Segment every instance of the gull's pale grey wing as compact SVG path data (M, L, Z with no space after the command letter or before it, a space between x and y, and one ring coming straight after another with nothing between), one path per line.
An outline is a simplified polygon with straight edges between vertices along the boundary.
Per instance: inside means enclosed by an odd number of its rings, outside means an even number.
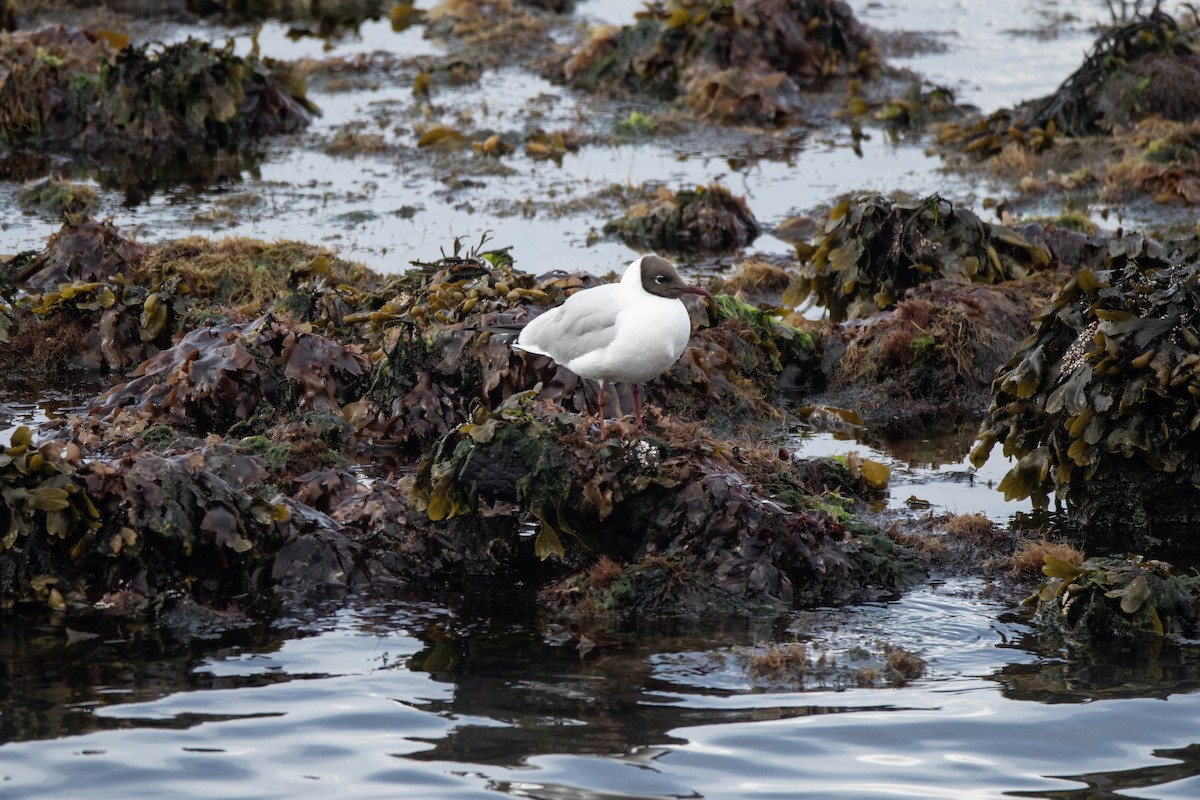
M518 338L517 347L548 355L560 364L566 365L573 359L608 346L616 335L619 310L614 296L616 285L606 285L576 293L563 304L546 312L529 323Z

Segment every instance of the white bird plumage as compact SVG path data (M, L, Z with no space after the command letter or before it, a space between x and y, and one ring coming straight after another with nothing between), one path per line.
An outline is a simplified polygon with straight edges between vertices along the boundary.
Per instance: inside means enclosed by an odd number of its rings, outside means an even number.
M581 377L599 381L600 430L604 428L603 401L605 383L632 383L638 426L642 424L637 384L653 379L671 367L685 351L691 332L690 315L679 297L686 293L710 296L706 289L686 284L669 261L654 255L646 255L632 262L619 282L595 287L577 292L560 305L543 313L523 329L514 345L519 350L547 356Z

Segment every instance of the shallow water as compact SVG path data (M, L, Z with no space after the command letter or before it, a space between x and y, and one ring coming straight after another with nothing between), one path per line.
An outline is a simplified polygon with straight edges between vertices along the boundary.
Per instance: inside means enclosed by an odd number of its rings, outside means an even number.
M844 192L904 192L918 197L936 192L976 207L991 189L981 180L943 174L921 142L893 141L880 130L868 130L857 154L848 128L763 134L705 131L610 146L585 147L555 163L528 158L521 150L503 159L505 175L465 174L471 185L453 189L455 174L470 155L439 161L414 152L411 84L413 68L355 91L312 91L310 96L324 111L307 133L272 141L241 165L220 165L221 180L207 186L186 182L131 193L121 189L102 190L102 213L151 242L187 234L293 238L324 243L383 272L399 272L462 236L472 241L492 229L496 246L514 245L519 267L535 273L562 267L604 273L629 261L634 252L618 242L594 236L608 215L565 210L568 201L584 199L610 184L661 182L675 188L718 180L744 196L766 231L792 215L814 213ZM1049 92L1079 65L1094 36L1090 28L1104 10L1096 2L1014 2L885 0L853 4L865 23L879 30L921 34L927 46L889 60L957 90L960 99L990 110ZM435 121L451 122L459 112L469 113L479 127L522 131L532 110L544 129L577 128L607 134L628 109L606 114L518 65L485 71L479 85L435 93ZM284 58L348 57L385 50L407 57L443 53L445 44L424 38L420 25L395 34L386 21L375 21L326 43L313 38L289 39L284 23L265 22L258 38L263 54ZM335 131L347 123L384 135L401 150L383 155L333 156L322 150ZM59 223L36 215L12 215L0 224L0 251L38 248ZM194 36L221 41L233 34L239 52L248 52L253 25L236 28L151 26L150 34L164 40ZM641 2L579 2L577 15L595 22L625 23ZM105 182L101 169L65 162L56 172ZM791 247L765 234L754 249L786 255ZM13 206L17 184L0 185L0 201ZM405 207L417 210L411 217L396 214Z
M1182 798L1199 794L1200 661L1197 648L1167 641L1158 652L1113 653L1109 664L1064 651L1040 652L1026 625L972 580L919 589L898 601L638 637L582 656L518 619L463 620L429 605L375 597L318 619L186 645L123 629L89 632L30 626L0 632L0 668L5 676L1 706L0 791L7 798L133 797L487 797L499 793L531 798L790 797L1117 797ZM746 667L747 654L778 639L803 641L830 658L881 640L917 649L928 664L927 676L904 688L858 689L836 681L755 678Z
M565 631L540 625L525 594L458 611L381 592L207 638L185 638L135 623L30 615L0 618L0 798L205 798L345 797L710 798L1200 798L1200 642L1174 640L1083 651L1037 635L1014 597L978 578L927 585L896 599L747 620L700 621L635 634L584 652ZM104 211L148 239L233 233L324 242L381 270L400 271L411 258L431 258L454 237L492 230L529 272L563 266L606 271L629 259L631 250L588 235L603 219L538 203L553 190L564 203L615 182L684 184L719 179L747 197L758 218L768 224L815 210L846 190L938 192L976 203L990 188L946 176L919 143L891 142L875 131L856 156L846 130L800 131L769 142L752 136L681 137L584 149L556 164L509 156L510 173L449 191L446 166L402 150L383 156L333 157L319 148L341 124L374 119L390 142L411 149L408 82L365 90L315 93L326 113L307 134L276 142L218 183L157 187L134 204L119 190L103 190ZM1077 66L1106 7L1098 2L880 0L852 5L874 28L930 34L938 46L894 59L986 110L1048 92ZM893 472L886 507L903 513L913 497L941 511L979 512L1005 524L1028 507L1004 503L995 487L1006 466L996 456L978 473L964 462L970 432L897 440L877 431L846 437L795 431L782 439L799 456L857 453L887 463ZM521 109L536 105L552 127L575 120L580 100L514 67L486 73L480 84L438 99L452 109L489 105L494 128L520 128ZM0 386L0 440L17 424L36 424L64 413L87 396L79 387L52 392ZM924 676L904 686L859 689L853 671L885 643L914 651L929 664ZM411 53L438 51L416 28L397 35L381 22L338 38L330 52L343 55L389 48ZM750 657L777 642L804 642L811 661L803 674L754 675ZM38 247L58 224L15 213L0 223L0 251ZM287 39L284 26L268 22L259 38L265 53L289 57L322 55L322 42ZM641 3L579 2L579 14L620 23ZM157 36L236 34L247 47L249 29L168 28ZM504 201L529 197L533 213L510 215ZM765 236L754 247L783 254L788 246ZM0 184L0 201L11 204L16 184Z

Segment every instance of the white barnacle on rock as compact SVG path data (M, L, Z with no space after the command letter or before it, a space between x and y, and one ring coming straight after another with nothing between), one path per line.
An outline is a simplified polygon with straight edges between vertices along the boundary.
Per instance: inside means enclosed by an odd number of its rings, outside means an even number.
M1084 360L1085 356L1095 348L1094 337L1100 325L1099 321L1095 320L1081 330L1076 340L1065 350L1061 359L1062 366L1061 374L1065 376L1071 374L1075 368Z
M661 454L658 448L647 439L643 438L637 440L634 446L635 455L639 466L645 469L657 469L661 463Z

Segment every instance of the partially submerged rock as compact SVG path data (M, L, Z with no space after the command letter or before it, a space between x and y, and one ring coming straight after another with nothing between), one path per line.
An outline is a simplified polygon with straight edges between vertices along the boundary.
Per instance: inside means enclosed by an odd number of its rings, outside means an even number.
M109 609L127 613L161 605L168 597L191 596L218 607L234 607L253 600L258 593L281 589L312 591L318 585L346 586L366 575L358 561L360 549L333 525L314 525L285 498L270 500L263 498L265 472L259 459L219 445L168 456L143 451L112 462L83 462L78 445L49 442L34 450L29 429L20 429L0 460L0 471L5 487L0 513L6 534L0 541L0 607L38 601L56 610Z
M672 192L661 186L649 199L630 208L621 217L606 223L603 230L607 234L612 234L631 247L684 254L720 254L740 249L752 243L760 234L760 227L747 205L744 197L735 196L724 187L715 183Z
M219 49L196 39L169 45L154 53L146 45L134 46L116 34L59 28L0 34L0 64L7 78L0 86L0 142L95 152L117 151L171 156L193 144L229 148L249 138L294 131L306 126L314 108L304 97L303 86L287 76L283 67L254 56L234 56L231 44Z
M1077 640L1088 642L1108 642L1140 636L1161 637L1167 634L1192 637L1200 624L1200 577L1193 575L1174 575L1170 564L1130 554L1125 557L1097 557L1075 564L1050 556L1046 557L1043 570L1047 578L1032 599L1036 601L1040 620Z
M1109 202L1145 196L1161 203L1200 204L1200 175L1195 167L1200 114L1200 100L1193 89L1200 79L1199 29L1193 24L1187 28L1156 8L1151 14L1102 33L1085 62L1050 95L984 116L944 124L938 138L948 153L961 153L966 159L987 160L993 172L1018 178L1022 191L1030 192L1049 187L1074 190L1090 189Z
M1101 266L1082 269L1035 319L1035 331L997 374L994 401L982 426L972 460L980 465L999 442L1004 456L1018 460L999 485L1008 498L1031 498L1036 507L1045 508L1053 494L1089 532L1124 531L1127 538L1155 524L1189 522L1200 514L1200 447L1195 397L1200 391L1200 333L1196 332L1191 312L1200 302L1200 248L1194 239L1171 256L1140 237L1125 237L1092 251Z
M1050 264L1050 255L1013 230L980 220L974 213L936 195L912 202L894 202L878 195L844 201L833 208L820 228L814 245L798 247L802 262L784 301L795 306L811 299L825 307L834 323L895 306L908 289L940 278L992 284L1023 277Z
M52 464L50 493L16 475L3 478L36 505L18 510L34 524L8 552L7 600L70 607L152 608L167 596L214 604L226 592L250 603L282 596L302 603L308 592L370 576L427 591L482 580L518 580L545 588L544 599L558 613L578 619L602 602L620 619L636 613L699 613L847 598L900 586L920 570L882 534L854 523L841 502L818 497L834 485L849 493L855 472L804 466L761 448L739 449L702 432L702 422L722 431L779 414L776 399L784 387L800 391L817 379L819 337L726 295L694 309L699 328L680 362L645 388L647 433L622 420L611 425L618 438L594 443L587 413L596 389L547 359L513 352L510 333L535 311L599 281L590 275L531 276L515 270L508 249L463 248L388 280L342 264L320 250L233 240L210 244L193 238L150 247L126 241L108 224L85 220L64 228L45 250L9 265L15 281L17 340L28 345L54 317L79 321L82 344L95 330L107 347L136 341L157 350L81 415L48 426L37 468ZM611 558L622 580L577 584L598 553ZM367 448L374 448L370 487L347 466ZM81 518L38 522L40 510L65 511L78 498ZM418 464L412 483L389 476L379 457L386 450L400 472ZM532 519L543 532L525 537Z
M433 520L476 514L479 508L491 508L489 515L529 514L539 522L532 548L539 556L589 564L606 555L615 565L602 579L588 569L543 592L544 599L559 613L586 615L580 605L621 615L638 612L698 613L760 604L777 605L843 599L893 585L904 571L900 554L889 552L890 569L875 561L883 540L854 538L839 521L815 510L782 502L748 479L738 459L698 433L698 427L660 421L661 438L646 436L608 440L598 447L539 404L533 391L512 397L492 415L481 416L449 433L419 465L413 495ZM789 462L775 462L776 472L790 473Z
M588 43L554 61L549 70L555 76L577 86L592 89L611 86L652 93L667 98L682 97L698 116L772 124L803 115L807 106L802 94L834 76L867 75L877 61L875 47L846 4L829 0L742 0L732 3L715 0L668 0L647 5L633 25L596 29Z

